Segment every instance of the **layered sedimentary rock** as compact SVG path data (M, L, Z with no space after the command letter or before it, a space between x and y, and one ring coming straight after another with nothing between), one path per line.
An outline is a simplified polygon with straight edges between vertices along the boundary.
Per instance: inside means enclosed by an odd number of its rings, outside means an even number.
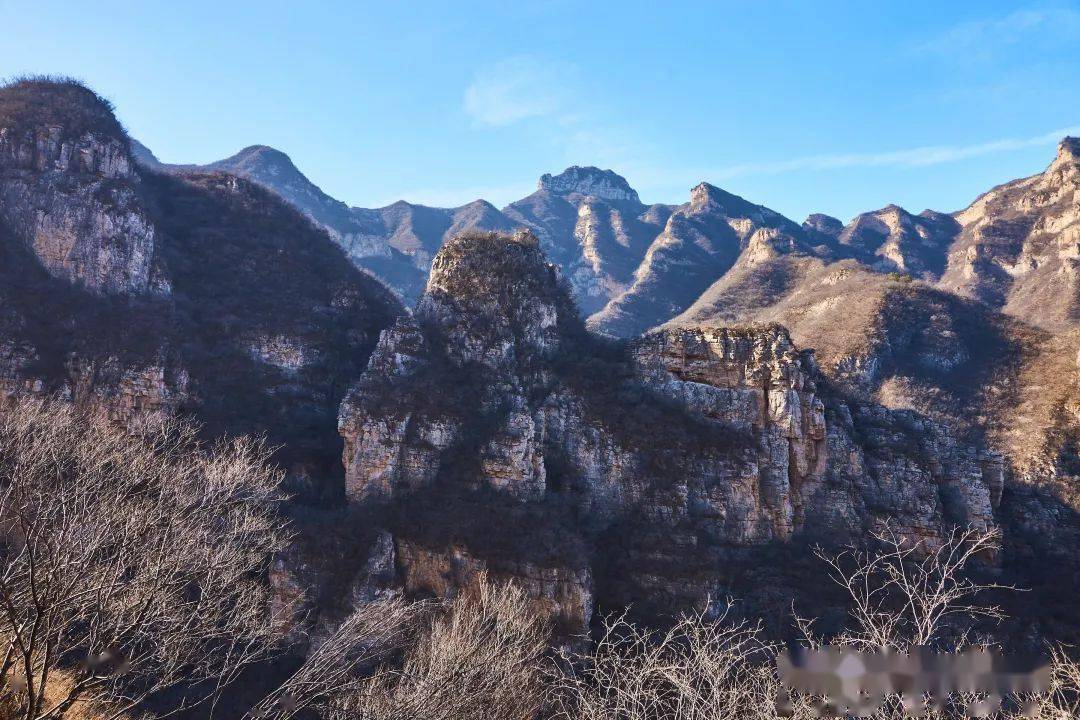
M398 579L412 590L446 594L480 570L525 579L542 605L571 627L588 619L593 601L626 600L672 610L702 602L724 586L725 559L735 552L801 537L858 537L887 521L911 538L939 541L953 524L994 525L993 510L1002 492L1002 460L984 450L958 442L946 427L914 412L890 410L870 402L845 399L825 387L811 355L798 351L783 326L666 329L628 344L602 341L583 330L568 292L531 234L459 236L440 251L416 314L384 332L360 382L350 392L340 412L348 495L357 507L383 507L395 541Z

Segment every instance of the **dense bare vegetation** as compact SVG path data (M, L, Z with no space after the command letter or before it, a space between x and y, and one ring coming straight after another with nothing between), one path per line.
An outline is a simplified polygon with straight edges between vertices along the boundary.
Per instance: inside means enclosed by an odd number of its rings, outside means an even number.
M529 601L520 590L510 585L495 586L482 579L434 617L400 663L382 668L355 692L342 695L326 717L336 720L435 720L457 718L475 720L513 720L539 717L544 697L542 670L548 635L546 626L531 612Z
M558 676L555 691L556 717L594 720L668 718L672 720L808 718L820 717L820 699L786 693L779 682L773 662L781 647L767 641L757 624L735 618L730 608L715 620L701 615L685 617L664 632L650 631L618 617L608 620L594 650L570 659L571 674ZM833 581L845 590L850 602L850 624L847 630L827 638L817 637L812 620L794 616L804 644L815 646L825 643L859 649L888 647L903 653L916 644L950 652L965 647L971 639L968 632L980 618L1001 618L1000 609L979 600L993 586L972 580L967 571L973 558L993 551L999 539L994 533L964 531L942 546L933 549L905 543L888 529L878 534L873 549L848 549L837 554L819 553ZM1025 697L1033 717L1057 720L1076 717L1080 709L1080 666L1060 650L1053 651L1051 691L1035 698ZM921 697L909 701L912 714L941 720L963 717L964 705L984 698L973 695L956 699L942 710L923 706ZM880 720L905 718L900 696L892 696L873 717ZM993 717L1005 720L1022 716L1005 706ZM786 714L778 712L777 699L788 699Z
M240 439L205 450L197 448L192 427L179 425L151 428L134 437L58 404L25 400L0 413L0 624L3 634L1 677L10 708L25 719L65 717L78 705L98 707L103 716L115 717L169 690L180 690L173 712L218 693L248 665L267 659L272 648L268 589L261 576L268 560L288 540L276 512L280 476L266 464L266 450L259 444Z
M0 414L0 623L4 645L0 673L0 707L4 716L38 720L72 717L212 716L218 706L235 705L237 686L250 679L251 669L268 668L283 649L265 575L270 558L285 547L289 534L278 513L280 475L268 463L264 446L242 439L209 447L199 445L195 429L179 423L143 428L132 435L57 402L19 401ZM781 689L773 664L779 648L753 619L740 618L730 603L722 613L687 615L660 629L637 626L625 616L608 617L596 639L582 638L560 653L548 647L551 630L519 588L481 578L450 601L414 601L391 595L355 608L340 621L320 626L307 640L306 657L238 711L251 720L320 717L336 720L523 720L545 718L593 720L777 718L776 699ZM996 534L966 530L937 548L911 545L886 528L871 545L835 553L819 552L823 569L849 598L850 622L843 632L819 638L811 620L792 616L805 642L901 650L924 644L947 651L989 641L979 630L1004 613L983 596L995 586L968 572L972 564L998 551ZM1080 713L1080 666L1061 649L1054 649L1054 687L1029 709L1039 718L1061 720ZM812 698L794 696L792 710L796 718L814 717ZM895 697L875 716L883 720L902 716ZM930 715L944 720L960 710L951 706Z

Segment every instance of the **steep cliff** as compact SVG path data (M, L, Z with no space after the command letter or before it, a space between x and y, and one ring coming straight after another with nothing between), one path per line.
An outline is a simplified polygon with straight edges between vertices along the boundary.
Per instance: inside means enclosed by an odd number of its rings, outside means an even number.
M379 507L394 541L399 582L415 591L448 592L478 569L528 578L540 602L569 626L581 626L597 603L633 602L644 611L662 612L705 602L732 584L732 557L745 550L806 538L858 536L888 520L913 537L939 539L954 522L990 525L1001 490L1001 461L993 455L958 442L946 428L923 416L846 398L825 386L811 357L798 351L783 328L775 325L664 330L629 344L603 340L584 331L565 284L544 257L534 235L462 235L442 247L415 315L383 333L361 381L348 393L339 417L349 498L357 508Z
M347 386L359 376L379 334L403 309L377 281L352 267L331 239L273 194L247 181L219 173L159 174L134 164L129 140L106 102L78 83L45 79L21 81L0 88L0 394L55 393L94 409L114 421L134 425L178 414L193 415L204 424L207 438L233 433L263 435L280 448L277 458L289 469L294 489L316 500L340 493L340 441L335 431L337 408Z
M107 103L77 83L25 80L5 86L0 97L0 218L14 238L29 248L50 275L67 280L97 294L168 292L168 279L161 274L154 226L143 207L139 178L133 166L127 138Z
M949 248L948 265L939 285L944 289L973 298L1037 326L1053 331L1073 329L1080 323L1080 139L1067 137L1060 144L1056 158L1043 173L996 187L978 198L972 205L954 216L962 229L957 239Z
M668 217L663 230L650 244L627 289L615 297L589 319L590 327L605 333L621 337L633 336L662 323L689 307L710 285L730 270L742 253L748 251L753 255L781 253L811 249L802 228L776 213L703 182L692 190L690 203L678 208Z

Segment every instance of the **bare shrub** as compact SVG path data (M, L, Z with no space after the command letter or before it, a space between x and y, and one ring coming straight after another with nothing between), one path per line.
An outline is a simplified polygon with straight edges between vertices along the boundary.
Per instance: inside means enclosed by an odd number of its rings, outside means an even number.
M976 582L964 573L973 558L997 550L1000 543L1000 531L971 528L956 533L937 548L930 548L923 542L910 542L890 525L872 534L877 546L870 550L850 548L832 556L818 549L817 556L830 567L830 578L845 590L850 600L854 628L832 639L833 644L869 649L884 648L903 650L912 645L929 646L941 643L945 622L956 616L969 621L980 617L999 620L1004 617L999 607L975 603L976 596L985 591L1004 586ZM967 637L950 638L948 650L956 650L967 642ZM808 641L813 639L807 623L801 622Z
M567 657L569 672L556 681L553 704L555 717L572 720L770 720L775 717L774 704L779 686L771 663L775 650L760 639L758 627L744 623L728 623L725 617L712 621L697 615L682 619L666 632L652 632L637 627L622 617L606 620L603 636L589 657Z
M286 720L310 709L324 712L340 698L360 692L370 682L363 672L371 672L375 664L385 660L412 639L420 619L428 615L432 605L424 602L410 602L394 597L359 606L324 637L317 639L301 667L250 711L246 717Z
M607 621L602 638L590 653L567 656L564 671L553 679L552 714L561 720L773 720L780 717L775 703L782 688L774 668L778 647L762 641L756 626L722 617L714 621L697 614L680 620L667 632L646 631L620 617ZM816 637L810 620L795 618L810 644L846 645L860 650L888 647L903 651L917 644L956 650L970 641L966 632L954 633L951 625L968 626L973 619L1003 617L998 607L978 603L977 594L998 585L975 582L964 572L973 558L998 546L997 532L972 529L958 533L934 550L909 544L888 527L877 536L876 550L848 549L834 556L818 551L833 577L850 595L854 627L833 638ZM1049 692L1036 697L1029 716L1004 707L991 716L999 720L1015 720L1028 716L1041 720L1074 720L1080 716L1080 665L1058 649L1052 658L1053 684ZM962 717L965 704L983 696L965 695L944 709L920 709L917 716L942 720ZM789 716L799 720L821 717L814 698L793 693ZM897 697L891 697L872 717L878 720L897 720L906 716Z
M134 437L59 403L23 399L0 413L0 649L1 692L26 720L66 717L78 703L106 718L118 717L168 689L180 695L162 714L179 711L222 690L251 664L265 659L273 647L265 566L288 540L277 514L279 474L268 465L266 448L243 438L203 450L195 442L195 429L175 422Z
M415 645L409 649L399 667L385 667L355 692L339 699L329 717L347 720L533 720L541 708L544 694L541 664L547 647L548 629L531 608L528 598L514 585L494 585L481 576L480 582L449 603L443 612L436 614Z

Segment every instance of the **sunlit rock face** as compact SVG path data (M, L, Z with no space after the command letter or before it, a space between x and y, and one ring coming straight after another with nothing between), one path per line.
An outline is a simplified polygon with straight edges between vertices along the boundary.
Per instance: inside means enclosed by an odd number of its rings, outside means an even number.
M974 298L1034 325L1054 331L1073 329L1080 325L1080 139L1067 137L1060 144L1056 158L1043 173L996 187L978 198L972 205L954 216L962 228L958 238L949 249L947 269L940 283L941 288Z
M658 330L628 344L603 341L584 330L560 274L546 261L535 236L519 235L465 235L448 243L434 260L431 278L415 315L384 331L364 375L348 394L339 414L348 497L356 507L382 507L395 541L398 581L414 592L453 593L483 570L517 578L559 622L581 627L598 601L632 597L655 608L700 606L723 585L718 571L732 552L808 536L857 537L888 522L909 538L940 542L955 521L993 527L993 507L1001 495L1000 459L957 441L946 428L916 414L842 398L823 388L812 356L797 349L781 325Z
M809 237L804 229L770 209L752 203L707 183L702 183L692 189L689 202L676 208L668 215L661 231L649 244L626 289L613 297L587 320L591 329L618 337L631 337L663 323L687 309L716 281L735 266L742 256L748 262L755 263L776 255L799 251L810 252Z
M640 204L638 193L631 188L625 179L610 170L603 170L593 167L572 166L558 175L544 174L538 184L538 189L560 194L569 195L574 194L609 201L627 201Z
M880 210L860 214L837 234L838 243L869 267L879 272L903 273L909 276L933 281L939 278L944 270L948 248L959 231L959 226L951 216L927 210L915 216L897 205L890 205Z
M146 209L126 136L103 101L79 85L62 86L27 81L4 87L0 101L0 221L31 250L50 273L98 294L167 293L169 285L157 258L156 229Z

